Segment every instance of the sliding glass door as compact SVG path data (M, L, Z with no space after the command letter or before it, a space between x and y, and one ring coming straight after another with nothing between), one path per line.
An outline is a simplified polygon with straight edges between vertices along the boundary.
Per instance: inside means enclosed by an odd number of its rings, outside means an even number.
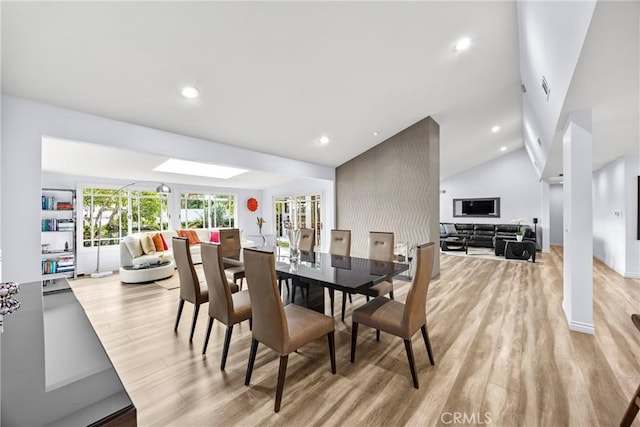
M321 209L321 194L308 194L310 195L280 196L275 198L275 214L276 236L279 238L286 238L286 224L290 223L292 229L307 228L314 229L316 246L318 250L322 250L322 243L321 232L322 228Z

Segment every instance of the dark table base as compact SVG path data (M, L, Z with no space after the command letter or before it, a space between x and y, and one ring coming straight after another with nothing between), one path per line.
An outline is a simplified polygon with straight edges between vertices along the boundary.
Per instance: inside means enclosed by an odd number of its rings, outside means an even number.
M441 241L441 250L446 251L463 251L468 254L468 247L466 239L458 240L449 240L445 239Z

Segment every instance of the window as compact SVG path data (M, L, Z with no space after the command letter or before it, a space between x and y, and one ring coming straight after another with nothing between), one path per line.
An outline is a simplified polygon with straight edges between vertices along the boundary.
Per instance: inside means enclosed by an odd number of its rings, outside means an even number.
M181 193L180 202L180 216L181 228L185 229L190 228L234 228L236 221L236 197L233 195L221 195L194 193Z
M98 234L100 234L100 246L118 245L122 237L133 233L164 230L168 230L168 195L149 191L123 191L117 192L111 189L97 188L85 188L82 195L83 203L83 247L98 246ZM100 224L101 233L97 233Z
M320 194L313 194L311 195L275 197L276 231L277 238L286 237L286 230L285 225L288 221L294 229L303 228L312 228L315 232L315 242L318 249L322 248L321 233L322 226L321 215L321 198Z

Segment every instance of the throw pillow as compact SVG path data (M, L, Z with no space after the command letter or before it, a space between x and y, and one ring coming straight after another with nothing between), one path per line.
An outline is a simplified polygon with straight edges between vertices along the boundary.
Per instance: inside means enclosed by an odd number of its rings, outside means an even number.
M168 250L168 246L165 239L163 234L159 233L160 236L162 240L163 250L166 251Z
M196 232L193 230L177 230L177 232L178 236L187 238L190 246L196 245L200 243L200 241L198 237Z
M210 238L210 242L213 243L218 243L220 242L219 235L219 230L213 230L215 231L211 231Z
M150 234L145 234L141 237L140 241L142 249L145 255L146 254L154 254L156 250L155 245L152 238Z
M123 240L132 257L136 258L143 255L143 250L141 246L140 239L136 237L132 236L126 236Z
M446 234L450 235L454 235L457 234L457 230L454 224L445 224L444 227L445 225Z
M155 247L155 252L160 252L164 251L164 248L162 239L161 234L157 233L156 233L152 235L152 239Z

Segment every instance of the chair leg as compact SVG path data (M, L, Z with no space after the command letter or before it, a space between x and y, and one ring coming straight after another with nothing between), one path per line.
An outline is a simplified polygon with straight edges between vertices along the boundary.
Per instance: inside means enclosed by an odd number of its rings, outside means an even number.
M252 332L252 318L247 319L249 320L249 327Z
M177 331L180 319L183 309L185 301L186 300L180 299L178 309L174 331Z
M233 330L233 325L227 325L227 329L226 331L224 344L222 358L220 368L222 370L224 370L228 353L231 338Z
M198 312L199 314L200 305L194 305L194 313L193 318L191 331L190 335L189 342L192 342L195 330L195 328L197 320Z
M380 339L380 330L378 329L376 329L376 341L378 341L379 343Z
M296 290L296 283L293 283L292 286L292 293L290 295L290 302L293 303L295 302Z
M430 341L428 334L426 324L421 327L421 329L422 333L425 344L430 362L430 363L433 367L434 364L434 360L431 346Z
M366 298L366 302L369 302L370 300L370 296L367 295Z
M329 293L331 305L331 316L333 319L334 315L334 305L335 293L334 289L329 289Z
M390 299L393 300L394 300L394 293L392 289L389 294L390 295Z
M640 404L640 385L632 397L630 402L626 410L622 420L620 423L620 427L630 427L639 410Z
M253 369L256 355L258 346L258 342L256 339L252 339L249 358L245 380L245 385L249 385L252 374Z
M414 388L418 389L419 385L417 376L415 368L415 363L412 348L411 340L406 340L405 338L404 342L408 360L414 386Z
M207 349L208 343L210 336L211 331L214 320L212 317L209 317L208 325L204 343L202 354L205 354Z
M352 330L351 351L351 363L354 363L355 359L356 346L357 340L358 327L358 323L354 322L352 322Z
M350 300L351 298L351 294L347 294L348 293L343 291L342 306L342 311L341 318L342 322L344 322L346 307L346 299L347 295L349 295Z
M352 298L352 297L351 293L348 294L349 302L352 303L353 303Z
M285 356L280 356L280 361L278 379L276 393L276 397L274 409L275 413L279 412L280 408L283 390L287 364L288 360L288 355L283 355Z
M331 363L331 369L332 375L336 373L335 347L335 344L334 331L332 331L328 334L327 334L329 350Z

